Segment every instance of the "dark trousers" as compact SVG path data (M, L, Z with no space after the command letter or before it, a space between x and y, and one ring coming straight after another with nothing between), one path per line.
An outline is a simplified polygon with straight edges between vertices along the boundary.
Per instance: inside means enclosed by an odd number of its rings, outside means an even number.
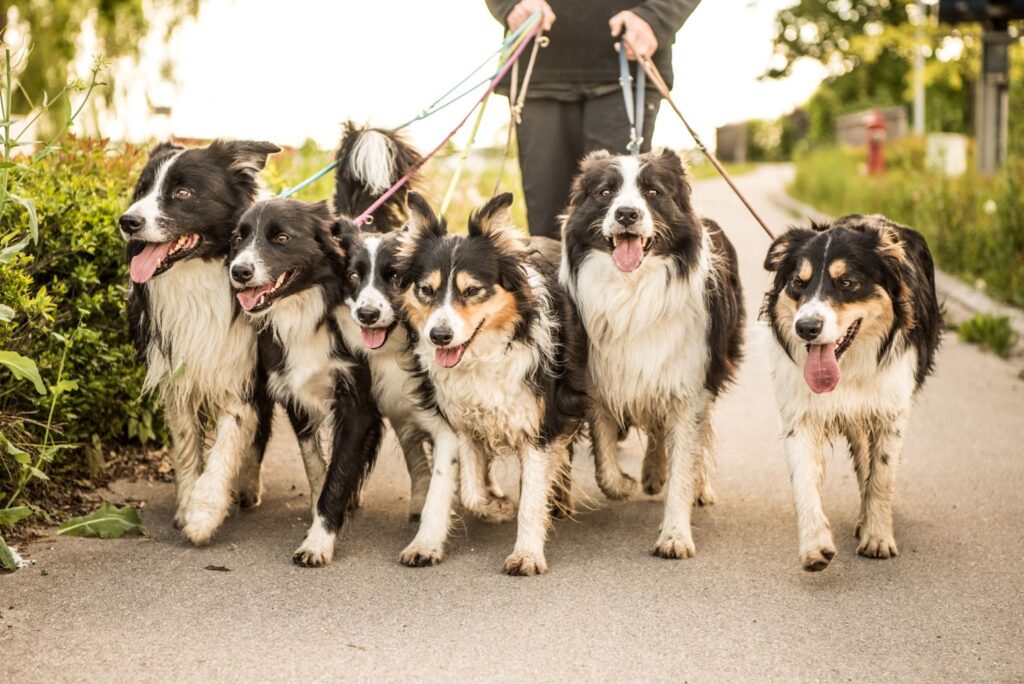
M630 137L630 130L622 93L618 91L609 94L577 101L564 101L544 98L528 99L522 111L522 121L517 128L518 152L530 234L560 239L560 225L557 219L567 205L571 185L583 156L595 150L605 149L613 153L626 153ZM647 90L642 150L648 151L661 98L656 92Z

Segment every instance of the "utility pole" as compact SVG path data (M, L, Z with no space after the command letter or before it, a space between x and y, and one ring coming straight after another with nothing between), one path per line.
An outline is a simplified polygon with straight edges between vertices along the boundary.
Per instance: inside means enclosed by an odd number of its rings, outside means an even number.
M916 136L923 136L925 132L925 58L924 54L926 33L925 26L928 15L925 0L918 0L917 5L916 31L914 51L914 96L913 119L913 131Z

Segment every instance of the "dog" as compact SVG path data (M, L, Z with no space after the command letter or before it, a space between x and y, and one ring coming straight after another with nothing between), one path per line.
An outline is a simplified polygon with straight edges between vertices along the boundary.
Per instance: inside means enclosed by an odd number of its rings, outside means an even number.
M273 199L255 203L241 218L232 239L230 277L239 302L256 327L270 395L285 408L297 436L311 491L312 523L302 544L292 556L296 564L314 568L331 563L337 534L349 510L356 505L363 482L375 463L383 431L382 418L372 395L370 371L366 363L347 349L333 313L342 303L341 282L345 272L344 257L337 245L336 222L327 202L310 203L289 199ZM329 446L320 445L321 433L327 433Z
M531 246L517 237L511 216L512 195L507 193L494 198L470 217L467 236L451 235L423 199L411 194L408 229L398 252L398 267L412 347L425 381L421 391L425 405L435 407L464 442L462 463L463 477L483 458L516 457L522 466L516 545L503 564L506 574L527 576L545 573L548 568L543 547L550 518L549 501L553 494L565 499L571 447L586 417L585 343L571 304L557 282L557 246ZM439 471L436 458L430 494L437 486L451 492L453 470Z
M257 175L278 147L266 142L216 140L207 147L187 149L167 142L154 147L137 182L130 207L119 219L120 232L126 241L131 276L127 307L131 330L141 359L148 366L144 388L159 391L172 440L176 483L175 525L196 545L208 543L229 512L233 489L244 508L259 505L261 495L260 464L269 433L272 408L259 372L255 332L240 315L231 290L226 261L234 224L260 193ZM208 451L203 447L209 439L213 442Z
M397 254L401 241L401 234L360 233L356 226L350 225L341 231L340 246L347 256L347 271L343 287L345 307L338 309L339 326L350 349L366 357L371 369L374 395L379 407L394 429L406 459L412 482L410 521L419 522L430 483L430 467L420 455L431 448L440 468L459 455L456 449L446 458L438 455L438 442L449 448L456 445L457 437L433 407L423 408L420 401L421 377L409 342L410 336L406 326L397 266ZM490 479L486 470L478 469L461 478L463 504L479 517L492 522L500 522L514 518L515 508ZM447 527L447 520L434 516L434 523L423 525L421 539L401 554L402 563L415 566L436 564L443 558L443 546L435 542L443 534L430 531ZM412 194L413 202L425 203L420 196Z
M563 253L559 279L574 302L587 335L591 404L590 426L598 484L607 497L617 500L631 496L637 488L636 480L621 473L616 456L616 437L631 425L645 430L650 440L643 470L644 489L651 494L666 486L664 519L653 553L664 558L687 558L696 554L690 526L691 505L715 500L708 469L713 457L711 414L714 402L732 380L741 357L743 309L735 250L716 222L698 217L692 207L689 182L682 160L671 151L656 151L637 156L615 156L600 150L586 157L574 182L563 224Z
M799 559L805 571L825 570L837 551L822 507L820 490L824 475L823 449L825 442L843 434L848 440L862 501L856 531L860 556L885 559L898 554L893 530L892 509L896 469L899 463L913 399L933 369L942 329L942 313L936 298L933 261L923 236L882 216L851 215L827 224L790 230L773 241L763 266L775 276L764 302L761 316L770 326L769 354L795 500L799 533Z

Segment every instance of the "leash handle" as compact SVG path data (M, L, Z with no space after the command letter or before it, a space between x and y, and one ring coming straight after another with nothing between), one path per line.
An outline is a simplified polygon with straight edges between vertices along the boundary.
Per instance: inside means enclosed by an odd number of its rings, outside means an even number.
M630 129L630 138L627 148L631 155L638 155L641 147L644 116L644 93L645 85L644 72L639 69L636 81L636 93L635 98L631 87L634 81L628 63L625 37L618 40L619 79Z

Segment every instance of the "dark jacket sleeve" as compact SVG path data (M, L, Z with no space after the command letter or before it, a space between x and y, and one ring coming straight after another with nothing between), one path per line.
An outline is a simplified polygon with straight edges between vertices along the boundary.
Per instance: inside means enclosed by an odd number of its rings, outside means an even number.
M518 0L485 0L491 14L504 26L506 25L506 18L518 2Z
M674 37L698 5L701 0L646 0L632 9L633 12L642 18L651 26L659 40L659 44L670 44L674 41ZM489 4L503 4L492 0L488 0Z

